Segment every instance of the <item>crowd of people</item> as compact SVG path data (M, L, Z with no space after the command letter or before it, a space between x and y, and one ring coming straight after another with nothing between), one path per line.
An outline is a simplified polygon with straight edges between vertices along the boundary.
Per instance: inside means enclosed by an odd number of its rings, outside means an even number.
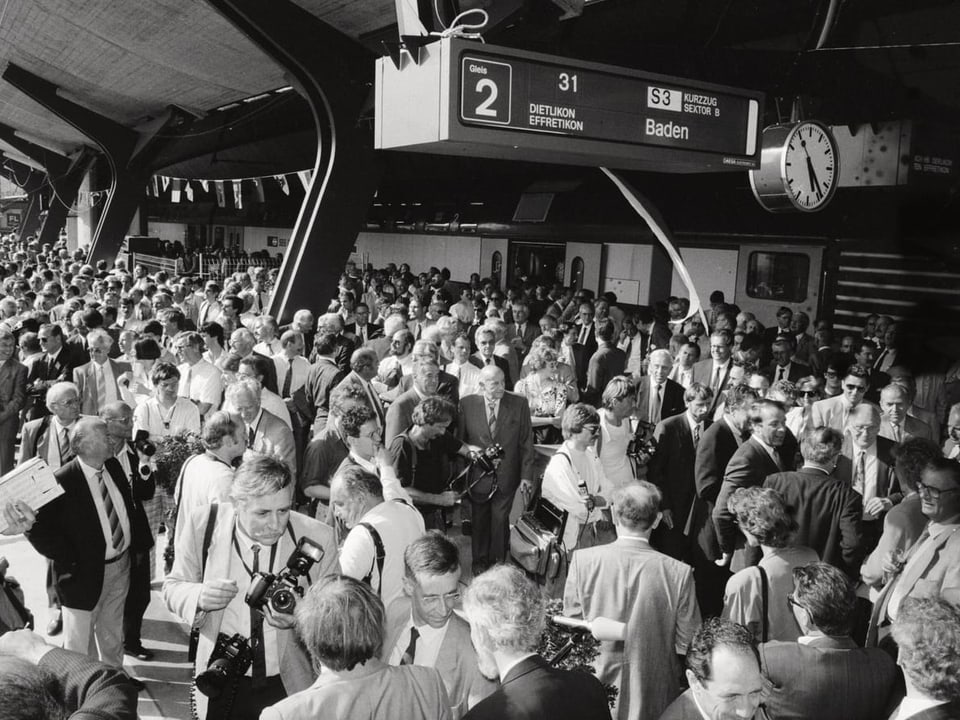
M299 309L285 326L269 314L274 271L255 266L219 282L84 262L84 254L5 237L0 243L0 472L37 457L52 468L64 494L38 509L16 501L2 508L7 534L23 533L48 562L49 633L62 633L64 647L112 669L109 702L121 702L123 654L149 659L141 628L157 566L154 545L162 525L171 546L161 592L167 608L189 625L197 678L190 695L199 718L399 717L466 718L942 718L960 717L960 404L948 406L950 373L915 360L891 318L868 317L861 332L842 334L784 306L769 329L714 292L710 307L692 314L685 298L670 298L652 307L620 308L614 295L528 283L503 290L477 275L456 284L444 269L413 275L407 265L346 269L329 307ZM601 642L595 675L557 670L537 654L549 599L560 599L568 617L625 622L625 640ZM555 572L531 576L511 562L510 525L540 498L566 513ZM152 447L192 437L204 448L184 461L171 494L158 485ZM45 677L48 648L16 632L0 649L28 665L17 677Z

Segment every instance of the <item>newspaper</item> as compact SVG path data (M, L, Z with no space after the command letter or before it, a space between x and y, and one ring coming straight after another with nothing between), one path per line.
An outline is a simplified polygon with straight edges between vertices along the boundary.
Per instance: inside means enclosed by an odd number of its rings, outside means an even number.
M42 459L35 457L20 465L10 472L0 477L0 508L13 501L20 500L36 511L64 493L63 489L54 476L54 472ZM8 523L0 513L0 533L6 529Z

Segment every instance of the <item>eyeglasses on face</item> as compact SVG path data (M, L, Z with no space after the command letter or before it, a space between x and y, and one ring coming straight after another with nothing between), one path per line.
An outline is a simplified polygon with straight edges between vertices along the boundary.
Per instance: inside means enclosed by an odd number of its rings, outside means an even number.
M581 428L581 432L585 430L590 432L591 436L596 436L600 433L600 429L598 425L588 424L590 425L585 425Z
M425 605L429 605L435 607L441 607L441 605L448 607L456 604L461 599L461 591L459 588L452 592L440 595L423 595L422 600Z
M960 488L941 489L921 482L916 483L918 493L922 496L925 496L934 501L939 500L942 495L958 491Z
M846 384L843 386L845 390L853 392L853 391L858 392L866 392L866 386Z

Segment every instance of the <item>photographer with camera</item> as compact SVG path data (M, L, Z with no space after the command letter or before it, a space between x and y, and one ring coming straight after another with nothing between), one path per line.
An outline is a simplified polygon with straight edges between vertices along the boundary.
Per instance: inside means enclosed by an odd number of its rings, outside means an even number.
M390 453L402 485L407 488L413 501L423 516L426 529L445 530L444 508L454 507L459 501L459 494L447 488L450 474L449 459L458 455L468 459L481 448L464 444L446 430L455 416L456 409L453 404L438 395L424 398L412 411L413 426L396 436L390 444Z
M123 628L124 647L126 653L141 660L151 660L153 653L142 646L141 633L143 616L150 602L151 562L151 549L155 544L143 503L154 496L156 486L153 474L151 457L157 449L148 439L141 437L137 443L132 440L133 420L132 409L124 402L118 401L103 406L99 413L107 428L107 435L111 450L119 463L128 482L134 511L129 521L138 528L133 532L146 539L144 544L136 549L131 548L130 559L130 585L124 607Z
M299 539L308 538L322 549L323 557L304 576L296 578L298 585L308 585L335 568L337 552L332 528L293 510L294 484L286 464L274 458L254 454L236 472L230 495L233 504L198 507L177 532L175 565L163 584L163 598L168 609L199 630L195 662L197 673L205 679L196 686L211 694L209 701L204 692L193 692L198 718L257 719L262 709L312 684L315 676L293 632L293 615L278 612L269 600L258 610L243 600L257 573L280 574L285 563L299 562Z

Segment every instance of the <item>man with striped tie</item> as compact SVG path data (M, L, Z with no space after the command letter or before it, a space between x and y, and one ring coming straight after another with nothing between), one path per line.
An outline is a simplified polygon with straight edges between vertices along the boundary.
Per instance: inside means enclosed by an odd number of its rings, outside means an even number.
M58 593L63 606L64 648L93 656L120 669L123 661L123 610L128 590L131 553L148 549L151 538L138 531L138 525L131 522L135 512L129 484L119 463L112 453L105 422L98 418L83 417L76 422L70 441L75 457L54 473L65 493L38 511L35 523L25 534L36 550L53 561Z

